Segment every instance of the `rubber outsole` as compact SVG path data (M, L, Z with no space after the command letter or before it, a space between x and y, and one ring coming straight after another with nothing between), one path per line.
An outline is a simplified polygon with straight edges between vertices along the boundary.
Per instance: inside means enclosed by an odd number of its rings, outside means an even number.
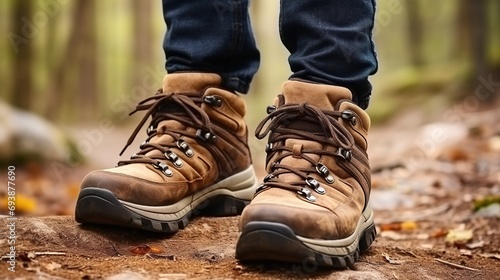
M249 222L243 229L238 240L236 247L236 258L242 261L278 261L296 263L300 263L309 267L326 267L340 269L348 267L352 267L359 257L360 252L368 249L375 239L376 235L375 224L369 226L361 232L356 249L350 253L345 255L329 255L319 252L313 250L304 245L296 236L294 232L287 226L283 224L270 222Z
M186 227L191 217L200 214L215 216L226 216L239 215L245 207L250 201L240 199L224 195L215 196L207 199L178 219L170 221L156 220L139 214L132 211L123 205L114 195L111 191L99 188L89 187L81 191L77 200L75 215L75 220L80 223L87 223L113 225L141 229L154 232L173 233Z

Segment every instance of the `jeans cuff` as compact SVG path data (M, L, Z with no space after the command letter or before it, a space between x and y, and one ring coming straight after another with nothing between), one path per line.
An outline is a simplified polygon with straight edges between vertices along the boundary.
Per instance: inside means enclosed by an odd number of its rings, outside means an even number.
M236 77L228 77L222 74L220 74L222 78L222 86L226 89L235 91L239 93L245 94L248 93L249 89L249 84L246 83L240 79Z

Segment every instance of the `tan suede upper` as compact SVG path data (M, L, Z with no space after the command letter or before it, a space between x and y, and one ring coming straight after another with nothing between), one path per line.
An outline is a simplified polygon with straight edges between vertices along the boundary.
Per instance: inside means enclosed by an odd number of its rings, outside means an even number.
M253 221L264 221L282 223L288 226L299 236L331 240L345 238L354 232L370 194L370 172L366 153L367 145L367 135L370 125L370 120L366 112L353 103L350 91L346 88L295 81L288 81L283 84L282 94L275 99L276 113L270 120L272 126L266 168L271 177L258 192L248 207L243 211L240 223L240 228ZM339 146L329 134L330 128L349 148L352 156L348 159L332 155L339 151ZM328 183L323 175L314 168L316 164L323 164L334 177L334 182ZM317 191L306 183L307 178L315 179L324 190L324 195L319 187ZM351 112L356 121L350 121L338 115L347 110ZM312 198L308 199L306 195L300 193L301 188L307 188ZM340 130L334 125L329 125L334 122L345 129ZM284 112L288 108L289 112L280 114L280 110ZM329 121L322 124L323 119ZM290 172L288 168L295 170Z
M245 101L236 94L220 88L221 79L218 75L201 73L168 74L164 80L163 89L150 101L152 105L139 104L138 108L145 110L157 105L151 114L152 118L148 140L138 153L129 160L121 161L117 167L93 172L87 175L82 182L82 188L91 187L105 188L113 192L118 199L137 204L154 206L169 205L183 198L234 174L247 169L251 164L250 152L247 143L247 127L244 120L246 109ZM208 140L202 138L208 131L215 138ZM207 97L217 99L217 104L209 104ZM167 158L166 153L173 158Z

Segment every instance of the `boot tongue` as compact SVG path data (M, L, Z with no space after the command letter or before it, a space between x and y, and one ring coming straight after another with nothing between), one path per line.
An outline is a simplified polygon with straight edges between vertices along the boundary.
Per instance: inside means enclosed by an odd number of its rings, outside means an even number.
M352 94L348 89L341 87L291 80L286 82L282 86L282 94L284 100L277 99L275 103L294 104L307 103L316 107L328 110L334 110L335 105L342 99L352 99ZM282 159L280 163L297 168L306 168L311 167L311 163L299 156L302 150L320 150L324 149L323 145L314 141L294 139L287 139L283 145L290 148L294 151L294 154ZM287 125L288 128L296 129L302 131L308 131L312 133L317 133L322 131L321 127L315 123L307 122L303 120L297 120ZM284 181L294 181L301 180L300 177L292 173L289 173L278 176ZM311 154L305 154L317 162L320 158L319 155ZM276 104L278 107L284 104Z
M282 94L284 97L285 104L300 104L305 102L320 108L333 110L335 105L339 100L346 99L352 100L352 94L348 89L343 87L312 83L293 80L289 80L282 84Z
M202 96L207 88L220 86L221 78L218 74L202 73L173 73L165 76L163 80L163 93L171 93L189 96ZM169 135L162 134L164 133L162 132L168 129L187 130L186 126L175 120L163 120L157 126L157 135L150 140L151 143L168 143L175 140ZM183 113L184 109L180 105L172 103L166 103L159 106L158 111L173 113ZM146 154L148 156L157 156L161 155L161 151L154 150Z

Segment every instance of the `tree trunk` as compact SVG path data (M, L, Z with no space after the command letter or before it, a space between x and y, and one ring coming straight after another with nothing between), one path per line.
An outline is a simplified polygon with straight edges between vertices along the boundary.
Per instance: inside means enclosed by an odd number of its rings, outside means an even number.
M470 15L471 36L470 36L472 43L472 54L473 70L475 75L479 76L486 75L489 70L487 63L487 33L488 35L487 24L486 0L476 0L472 1L468 1L469 5L470 5L469 9Z
M422 29L420 15L420 11L418 1L407 1L407 16L408 14L407 22L407 26L409 43L410 61L411 65L418 68L423 66L425 62L422 53Z
M146 67L150 66L153 61L153 51L151 42L153 41L153 29L151 17L152 15L152 1L132 1L133 15L133 53L135 65L132 66L129 74L131 83L130 87L131 91L135 87L140 85L146 72ZM153 89L145 89L148 90L155 90Z
M33 80L32 66L33 62L33 54L32 41L37 32L36 27L32 22L33 11L32 7L33 1L14 1L14 14L12 17L12 32L10 38L13 45L15 54L12 62L13 64L13 75L14 83L12 89L11 99L13 105L27 110L31 109L33 88L32 82Z
M99 113L99 103L97 91L97 77L98 77L96 20L96 0L86 0L84 1L78 1L79 11L81 14L80 21L76 23L76 33L79 38L75 55L75 62L78 68L76 72L77 86L76 92L78 104L74 104L75 108L79 108L80 117L84 119L89 119L94 114Z
M69 37L64 49L59 57L57 65L53 71L53 75L50 79L54 82L50 85L50 95L45 110L45 114L48 118L53 119L60 117L65 105L71 103L71 99L78 104L71 104L80 115L82 111L86 111L90 114L97 111L94 107L98 105L96 101L97 79L97 62L95 16L95 0L88 0L84 1L77 1L73 7L71 24Z

